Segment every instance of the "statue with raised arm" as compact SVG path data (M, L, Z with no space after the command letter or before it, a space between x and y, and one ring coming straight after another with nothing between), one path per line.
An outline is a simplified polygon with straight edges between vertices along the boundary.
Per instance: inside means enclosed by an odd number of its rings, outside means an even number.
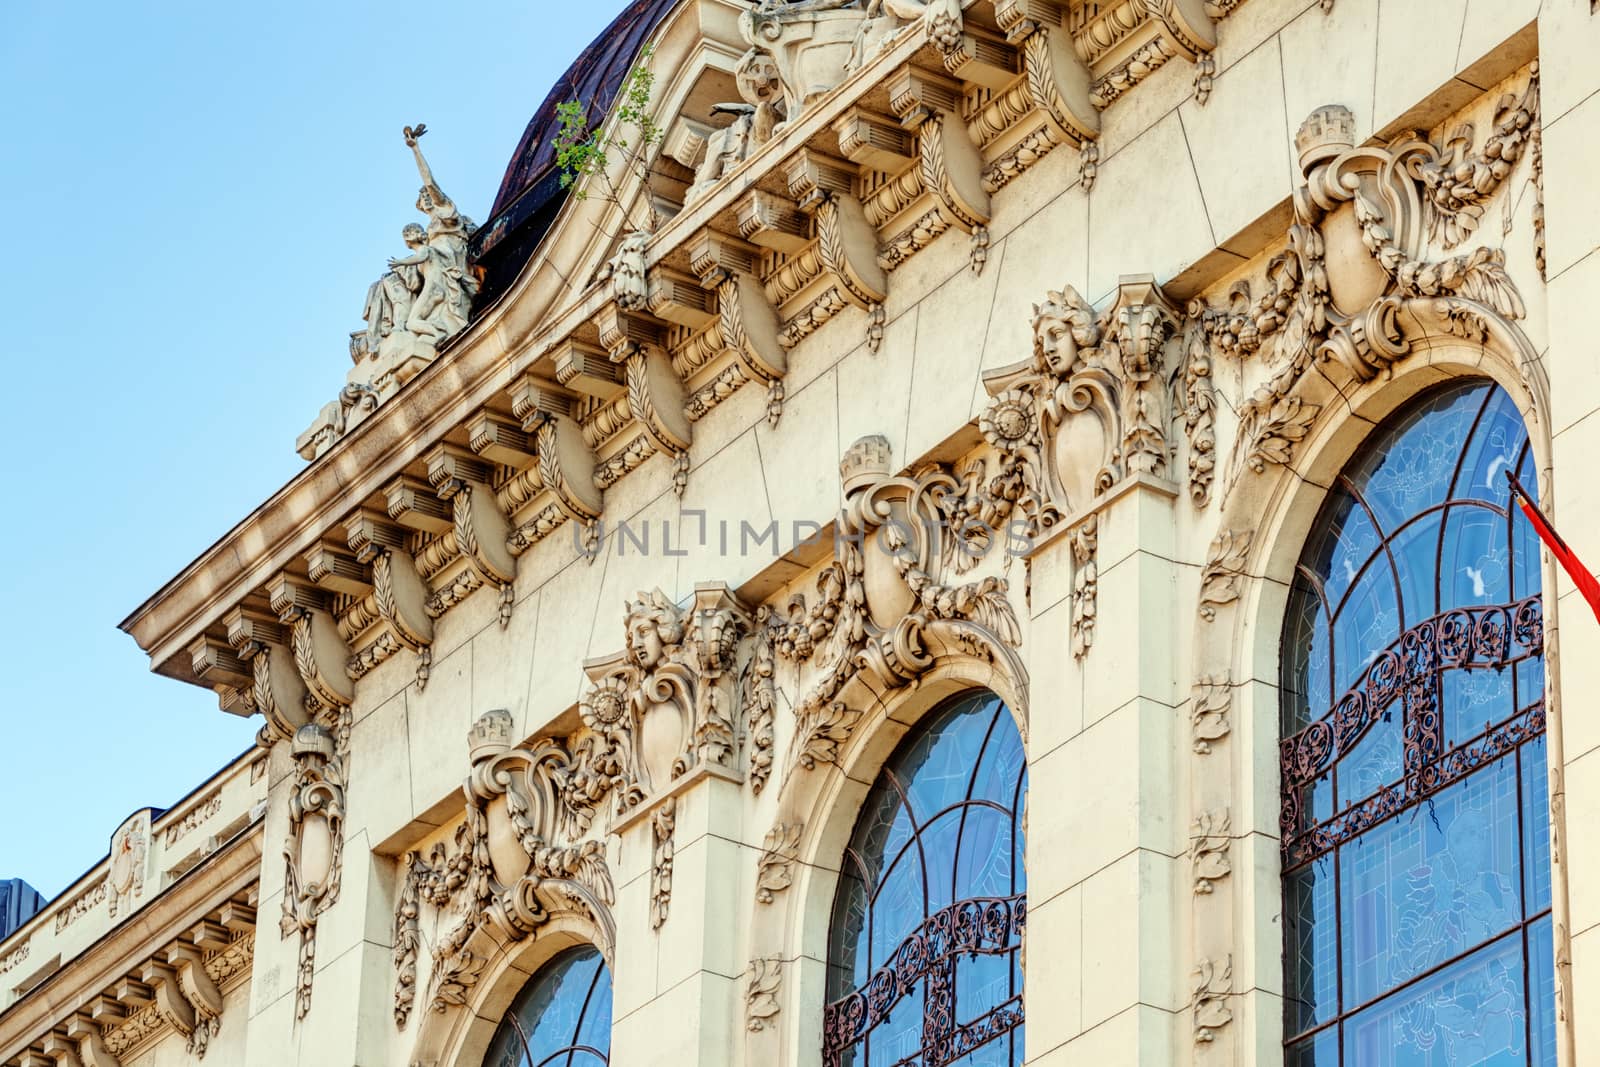
M425 244L408 256L390 260L391 269L414 265L420 269L421 285L405 322L407 331L441 341L466 327L477 283L468 266L467 242L476 227L469 218L462 215L436 182L417 142L427 129L421 123L404 129L405 143L412 149L422 181L416 204L417 209L428 216Z
M297 442L297 450L309 460L319 456L432 361L440 345L466 328L478 283L468 261L468 241L476 227L442 191L417 143L427 128L421 123L403 128L406 145L412 150L422 181L415 207L427 217L426 226L412 221L401 232L408 253L388 260L388 270L368 288L362 314L367 329L352 333L349 346L353 364L339 400L329 403Z

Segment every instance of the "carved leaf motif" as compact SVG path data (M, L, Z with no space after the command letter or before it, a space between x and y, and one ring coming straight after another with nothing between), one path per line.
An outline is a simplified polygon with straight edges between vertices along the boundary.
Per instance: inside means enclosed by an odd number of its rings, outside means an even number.
M797 725L791 764L813 771L817 764L833 764L837 762L840 750L849 739L864 712L849 707L844 703L836 701L802 709Z
M772 618L772 610L764 604L757 612L750 659L745 668L740 687L740 699L747 718L750 746L748 775L752 792L759 796L770 777L775 741L776 691L774 677L774 630L779 628Z
M1232 700L1232 687L1226 677L1206 676L1198 680L1192 695L1191 719L1194 751L1198 754L1209 754L1212 750L1212 744L1226 737L1231 731L1230 713Z
M747 1029L751 1032L758 1032L764 1029L779 1012L778 990L781 978L781 961L775 958L761 958L752 961L750 976L746 989L746 1005Z
M1244 458L1245 464L1257 474L1262 473L1267 463L1286 465L1292 460L1294 446L1304 439L1321 409L1320 405L1306 404L1298 395L1275 398L1267 409L1250 442Z
M759 903L770 904L774 898L774 894L788 888L793 882L793 868L798 856L798 846L803 827L802 823L797 822L790 824L779 824L767 833L763 843L764 851L758 862L757 898Z
M476 986L487 961L464 949L458 953L446 957L436 964L432 985L433 989L429 1004L430 1010L436 1013L443 1013L451 1006L464 1006L472 988Z
M1236 601L1241 593L1241 580L1253 537L1253 531L1222 530L1212 541L1201 574L1200 615L1211 622L1215 617L1217 607Z
M650 915L652 929L659 930L667 918L671 900L676 802L675 798L663 802L651 815L653 847L650 886Z
M1227 851L1230 843L1231 818L1229 808L1201 812L1193 822L1190 855L1196 895L1213 893L1214 883L1231 875L1231 862Z
M1206 957L1199 959L1191 979L1194 998L1194 1041L1199 1044L1214 1042L1218 1030L1232 1022L1233 1014L1225 1001L1231 990L1231 954L1216 962Z

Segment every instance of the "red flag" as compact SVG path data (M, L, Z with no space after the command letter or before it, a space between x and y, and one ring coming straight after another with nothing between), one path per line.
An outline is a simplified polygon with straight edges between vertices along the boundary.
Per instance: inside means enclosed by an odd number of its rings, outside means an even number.
M1505 473L1513 495L1542 541L1561 565L1600 621L1600 582L1557 533L1511 470L1507 469Z

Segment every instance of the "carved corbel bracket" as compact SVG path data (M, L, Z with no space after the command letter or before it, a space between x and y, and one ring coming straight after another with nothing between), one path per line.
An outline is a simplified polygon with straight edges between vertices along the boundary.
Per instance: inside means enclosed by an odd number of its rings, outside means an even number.
M266 592L272 608L281 623L288 628L294 666L304 684L309 701L330 714L350 705L354 698L354 684L345 669L351 654L334 615L330 594L310 583L284 572L267 583Z
M666 453L674 459L674 488L680 496L687 484L689 446L692 438L692 425L687 415L683 384L671 363L662 324L653 318L631 312L616 301L601 309L596 318L600 339L612 362L622 367L626 385L627 410L643 432L642 450L630 444L603 462L601 478L606 486L656 452ZM620 462L621 466L614 475L606 473Z
M916 217L909 229L890 238L879 258L880 264L891 267L926 242L920 235L955 226L974 236L971 261L974 271L980 271L987 257L990 199L982 181L983 159L961 116L962 84L909 65L895 72L889 83L890 105L904 128L914 132L917 152L916 171L922 190L930 199L942 225L928 225L915 202L906 214Z
M602 492L595 479L596 458L575 415L580 398L571 389L583 388L613 397L621 389L620 376L601 350L570 341L557 355L557 374L565 384L558 386L531 376L523 378L511 391L513 411L535 443L537 488L512 515L516 524L507 541L508 551L518 556L569 519L584 527L586 548L592 560L598 549L597 523L603 504Z
M274 615L240 606L231 610L224 618L229 643L242 661L250 664L250 703L267 720L259 742L266 748L276 741L287 741L309 720L307 688L296 666L288 629Z
M1091 97L1089 69L1077 53L1064 26L1064 6L1052 0L995 0L997 24L1020 56L1021 73L1006 88L995 90L987 103L968 120L972 139L981 147L984 159L983 184L990 193L1008 183L1058 146L1069 145L1084 150L1093 147L1100 130L1100 114ZM1086 158L1084 173L1085 192L1092 183L1092 170Z
M517 563L507 544L511 530L492 486L493 468L481 458L454 445L443 442L425 456L429 481L440 498L450 505L455 546L461 559L475 581L462 582L459 571L454 580L435 590L428 603L428 613L436 617L479 585L492 585L500 591L499 617L502 628L509 624L514 597L513 586Z
M106 1048L102 1027L92 1019L81 1015L75 1015L68 1021L66 1032L69 1040L75 1043L78 1055L85 1067L121 1067L120 1060Z
M211 1038L219 1029L222 1006L220 994L207 976L205 980L209 992L215 999L202 992L194 977L195 966L180 955L180 962L174 963L152 958L139 970L139 980L149 986L157 1012L163 1021L185 1038L186 1050L197 1058L204 1058ZM191 989L197 998L191 1000Z
M888 279L876 260L878 237L854 191L855 167L843 160L801 148L788 163L785 174L790 199L754 192L739 205L741 236L774 252L763 258L763 282L769 301L778 308L782 322L779 343L790 348L849 305L868 310L886 297Z
M220 709L242 717L248 717L257 711L253 691L254 677L250 661L244 657L225 639L202 633L188 648L194 675L217 692Z
M760 251L757 247L731 235L705 230L695 236L689 246L690 261L704 289L715 294L716 312L715 327L721 352L731 357L745 379L765 383L769 390L768 424L776 426L784 401L783 379L787 371L787 352L781 341L779 316L757 276ZM696 390L689 402L691 418L696 410L696 400L712 388L711 396L716 396L713 377L708 375L708 385Z
M1080 6L1072 12L1070 27L1076 51L1090 69L1093 79L1089 95L1096 108L1105 108L1173 58L1181 57L1197 63L1216 49L1216 28L1203 0L1116 0L1112 3ZM1203 68L1197 81L1197 96L1209 95L1209 72Z
M372 582L371 607L377 621L370 626L347 665L347 672L356 680L403 647L422 656L418 671L419 687L426 684L426 671L433 634L433 621L426 611L428 589L408 549L411 533L381 512L363 509L345 523L347 540L357 562L370 569Z
M201 951L192 945L179 942L165 948L166 962L175 970L178 984L184 997L193 1008L196 1020L195 1030L189 1037L189 1051L202 1058L210 1039L220 1030L224 1002L222 993L206 969Z

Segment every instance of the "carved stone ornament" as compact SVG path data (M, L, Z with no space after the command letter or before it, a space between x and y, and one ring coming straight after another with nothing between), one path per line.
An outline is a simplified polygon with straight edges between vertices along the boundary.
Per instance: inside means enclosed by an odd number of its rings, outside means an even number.
M835 762L871 698L847 690L858 681L873 695L911 684L942 657L956 655L977 659L1003 669L1016 683L1021 703L1028 674L1015 652L1022 636L1004 578L988 577L957 585L945 579L974 567L993 548L988 532L1002 530L1019 495L1007 469L991 482L982 459L956 475L934 466L905 477L893 477L889 443L881 435L858 439L846 452L840 467L846 502L835 527L835 559L817 575L817 601L808 608L803 595L793 598L778 640L779 655L810 665L810 684L796 708L797 724L789 755L789 772ZM1013 710L1026 722L1026 705Z
M725 585L709 583L698 586L688 607L681 610L662 592L641 593L626 605L624 652L588 662L585 667L593 684L580 703L580 715L601 748L593 763L609 776L618 812L630 810L697 766L710 765L736 774L735 698L738 643L751 626L750 616Z
M1268 378L1243 402L1226 472L1224 499L1246 478L1273 465L1288 465L1331 395L1313 383L1333 369L1352 382L1368 382L1411 352L1413 340L1429 333L1448 333L1482 342L1491 334L1515 334L1511 323L1525 316L1524 302L1506 271L1502 250L1480 247L1449 255L1475 232L1486 201L1500 190L1522 157L1532 155L1535 185L1538 178L1538 76L1535 64L1525 91L1501 99L1488 140L1475 152L1471 125L1460 126L1440 144L1406 133L1386 145L1355 147L1355 118L1343 105L1324 106L1305 119L1296 138L1303 184L1296 190L1287 250L1268 261L1265 292L1254 297L1247 281L1236 284L1222 308L1198 302L1190 307L1191 327L1204 335L1212 356L1262 359ZM1209 361L1193 336L1185 376L1185 418L1192 437L1209 435ZM1509 345L1522 354L1525 383L1542 402L1548 385L1526 345ZM1536 247L1542 236L1542 220L1536 215ZM1313 366L1324 366L1321 376L1307 373ZM1203 462L1191 478L1211 468Z
M185 1047L190 1055L203 1059L212 1039L220 1030L224 1001L222 993L206 966L201 953L195 946L179 942L169 946L140 969L137 978L152 990L153 1022L157 1027L163 1022L185 1038Z
M1193 689L1191 704L1192 748L1197 755L1209 755L1213 744L1225 738L1231 731L1232 686L1225 676L1206 676L1199 679Z
M776 958L759 958L751 961L746 988L746 1020L747 1030L753 1033L759 1032L772 1025L774 1018L780 1011L778 996L782 973L782 961Z
M1176 355L1179 314L1150 276L1123 277L1114 301L1098 314L1070 285L1034 308L1034 354L1030 360L985 373L983 382L993 398L980 419L980 430L1013 469L1020 483L1019 504L1042 533L1068 512L1085 508L1123 478L1139 475L1167 478L1172 451L1169 379L1179 365ZM1083 456L1097 457L1097 462L1083 463Z
M395 1020L403 1029L416 1001L421 912L426 905L439 913L445 929L434 946L427 1007L436 1013L464 1003L494 945L532 937L555 913L574 913L587 921L598 949L610 961L616 935L611 909L615 895L602 841L588 837L597 803L607 787L595 765L596 746L543 739L516 747L512 714L498 709L480 717L469 733L470 773L463 787L466 810L451 847L436 845L426 859L416 852L405 856L395 919Z
M1093 642L1097 613L1097 574L1098 516L1092 513L1069 532L1074 569L1071 608L1071 638L1074 657L1080 660L1084 658Z
M651 929L659 930L668 917L672 888L672 878L675 849L674 833L676 818L676 797L670 797L651 812L652 854L649 889Z
M408 254L390 259L388 272L370 286L362 313L367 329L350 334L350 355L354 365L338 398L324 407L316 420L296 441L296 450L309 461L323 454L433 360L440 345L465 328L479 283L468 262L467 243L477 228L471 219L461 214L436 181L418 143L427 128L421 124L404 128L405 143L412 151L422 182L415 207L427 218L427 226L409 222L401 232Z
M776 703L775 666L775 644L780 630L770 606L762 605L757 610L754 621L750 655L740 679L740 704L744 718L747 741L748 761L747 777L753 794L760 795L770 776L774 756Z
M776 894L788 888L793 883L794 867L798 859L799 841L804 828L800 823L780 823L766 834L763 844L763 851L757 863L757 901L762 904L772 904Z
M338 900L341 882L349 723L345 721L338 730L346 739L340 744L333 733L319 724L309 723L297 730L291 747L295 766L289 799L289 830L284 847L286 871L280 926L282 937L299 934L299 953L296 983L296 1020L303 1019L309 1010L315 969L315 936L319 917Z
M1230 875L1232 869L1228 851L1230 844L1231 818L1229 810L1225 808L1203 811L1197 816L1191 828L1190 858L1194 882L1193 886L1195 894L1211 894L1214 890L1215 884Z
M1206 1044L1216 1041L1219 1031L1231 1023L1234 1015L1226 1000L1231 993L1232 973L1231 955L1218 960L1203 958L1199 960L1192 976L1193 1008L1193 1037L1196 1044Z
M111 918L124 916L133 910L143 893L146 879L151 829L151 809L141 809L121 825L112 837L107 882L109 893L108 911Z

